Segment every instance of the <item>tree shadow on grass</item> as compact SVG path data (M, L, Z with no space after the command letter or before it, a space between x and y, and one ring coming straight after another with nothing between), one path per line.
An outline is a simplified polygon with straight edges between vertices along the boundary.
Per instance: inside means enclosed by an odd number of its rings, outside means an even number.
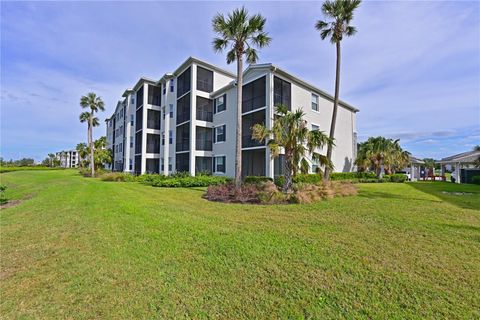
M434 196L444 201L461 208L468 209L480 210L480 186L475 185L459 184L444 182L416 182L414 183L409 183L408 185L420 191Z

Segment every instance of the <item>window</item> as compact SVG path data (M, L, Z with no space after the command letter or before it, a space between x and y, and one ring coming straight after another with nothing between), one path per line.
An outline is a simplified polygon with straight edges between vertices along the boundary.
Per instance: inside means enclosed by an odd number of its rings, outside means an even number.
M134 170L135 174L141 174L141 163L142 159L141 155L136 155L138 156L135 156L134 168L135 168Z
M226 164L225 166L226 161L226 157L224 156L217 156L215 157L214 158L214 172L217 173L225 173L226 171Z
M133 140L133 136L130 136L130 148L133 148L134 144Z
M168 157L168 171L172 171L172 165L173 167L172 162L172 158L170 157Z
M215 127L215 143L222 142L224 142L226 139L226 125L221 125L223 126Z
M318 96L314 94L312 94L311 99L311 104L312 110L317 111L319 111L318 100Z
M162 136L161 143L162 146L165 145L165 134L166 133L162 132Z
M134 126L134 116L135 115L131 114L130 121L131 126Z
M162 85L162 90L164 96L166 93L166 83Z
M159 153L160 145L160 135L156 134L147 134L147 153Z
M119 152L122 152L123 150L123 143L120 143L119 148Z
M226 94L223 95L215 99L215 113L218 113L223 111L226 110Z
M190 128L189 123L187 123L176 127L176 150L177 152L181 151L185 151L189 150L190 146Z
M212 128L209 128L197 126L196 129L196 150L212 151Z
M196 174L207 173L211 174L212 172L212 157L201 157L197 156L196 158L195 156L195 170Z
M213 72L204 68L197 66L197 90L206 92L210 92L209 93L213 91Z
M132 97L131 99L131 103L132 105L135 104L135 98Z
M274 158L274 175L275 177L284 175L285 156L284 154L280 154L279 156Z
M177 101L176 123L179 124L190 120L190 94L187 94L181 98Z
M312 127L311 131L318 131L319 130L319 126L317 125L312 124L312 126L310 127Z
M135 152L136 154L140 154L142 151L142 132L137 132L135 136ZM137 165L137 161L135 159L135 165Z
M159 172L159 159L146 159L146 173L151 173L158 174Z
M160 169L163 173L164 169L164 158L161 158L160 161L161 165L160 163Z
M258 141L252 138L252 127L256 124L265 124L266 114L265 109L259 111L247 114L242 117L242 148L251 147L261 146L265 144Z
M137 96L136 98L137 102L136 104L136 108L138 108L143 105L143 92L144 87L142 85L138 91L137 90L136 96Z
M159 130L160 128L160 111L149 109L147 111L147 128Z
M170 118L173 118L174 111L174 107L173 104L170 104L169 106L169 110Z
M132 159L129 159L129 170L131 171L133 168L133 163Z
M187 152L185 153L181 153L176 155L176 171L181 172L189 172L190 164L190 160L189 153Z
M170 92L174 92L174 79L171 79L170 82Z
M173 130L169 130L169 144L172 144L173 142Z
M136 121L136 131L141 130L143 125L143 107L140 107L136 112L136 117L135 115Z
M196 98L196 119L199 120L212 122L213 120L213 105L212 100L198 96Z
M161 88L157 86L152 85L148 85L148 103L152 105L160 106L161 104Z
M190 91L191 81L191 67L189 67L179 76L177 78L177 98L183 95L189 91ZM171 83L173 86L173 80L172 78ZM171 88L172 90L172 85Z
M288 82L277 77L274 77L274 106L280 105L284 105L288 107L288 110L292 109L291 108L291 84Z
M260 78L243 86L242 105L242 111L243 113L257 109L262 108L266 106L266 76Z
M163 120L165 120L166 112L166 110L164 106L162 109L163 116Z

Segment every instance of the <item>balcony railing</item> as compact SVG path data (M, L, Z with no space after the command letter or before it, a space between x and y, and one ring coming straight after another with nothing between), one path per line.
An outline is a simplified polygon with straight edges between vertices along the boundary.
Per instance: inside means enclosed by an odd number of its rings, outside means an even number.
M197 110L196 113L196 118L197 120L201 120L211 122L213 121L213 112L205 111L201 110Z
M177 113L177 119L176 123L179 124L190 120L190 113L188 112L185 112L181 113Z
M152 129L154 129L159 130L160 128L160 120L158 119L158 120L154 121L156 120L148 120L147 123L147 128Z
M261 146L263 145L265 145L257 140L253 139L251 135L242 135L242 147L244 148Z
M182 141L177 141L176 146L176 151L188 151L189 149L189 145L190 143L188 139L186 139Z
M147 144L147 153L159 153L160 148L159 144Z
M196 150L211 151L212 151L212 144L213 146L212 140L198 139L196 139Z
M206 92L212 92L213 90L213 85L212 81L200 79L197 79L197 90L203 91Z

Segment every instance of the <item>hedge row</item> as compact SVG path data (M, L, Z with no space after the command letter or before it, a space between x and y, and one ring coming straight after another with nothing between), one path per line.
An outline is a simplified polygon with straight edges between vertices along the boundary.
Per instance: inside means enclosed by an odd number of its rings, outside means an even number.
M371 172L336 172L330 174L330 180L334 181L339 180L347 180L366 179L376 179L376 177L375 173Z

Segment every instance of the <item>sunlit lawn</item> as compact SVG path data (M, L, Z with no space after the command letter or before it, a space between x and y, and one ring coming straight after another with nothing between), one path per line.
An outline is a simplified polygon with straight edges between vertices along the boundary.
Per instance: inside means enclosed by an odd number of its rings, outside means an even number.
M0 316L6 319L42 319L63 318L78 319L107 318L142 319L165 318L280 319L368 318L381 319L427 318L436 319L474 319L480 316L480 187L439 182L425 182L402 184L361 184L359 196L335 199L311 205L266 206L211 203L201 198L203 189L171 189L155 188L133 183L111 183L82 177L72 170L55 171L18 171L0 175L1 182L9 186L7 197L24 200L21 204L1 211ZM447 193L460 191L470 193L462 195Z

